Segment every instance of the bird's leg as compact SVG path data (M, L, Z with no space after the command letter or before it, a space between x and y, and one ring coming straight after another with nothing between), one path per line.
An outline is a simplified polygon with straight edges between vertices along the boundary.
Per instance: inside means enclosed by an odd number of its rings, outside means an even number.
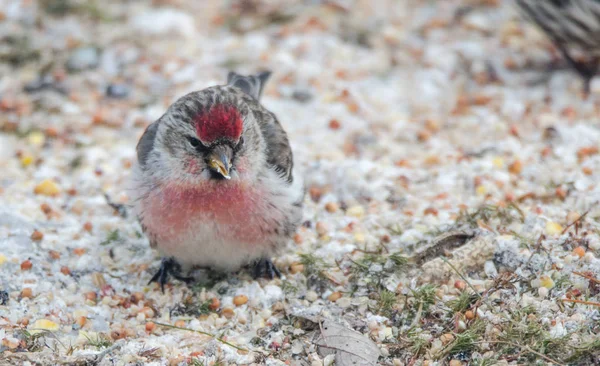
M262 258L253 263L253 274L254 280L261 277L265 277L269 279L273 279L276 276L280 278L282 273L278 270L275 266L270 259Z
M584 94L586 98L590 92L590 87L591 81L598 71L599 66L600 62L600 58L594 57L588 62L578 61L572 58L570 55L562 45L558 44L558 48L563 56L572 68L583 78L584 86Z
M172 258L163 258L159 269L154 275L148 283L156 282L160 284L162 292L164 293L164 287L168 280L169 275L183 282L187 283L191 282L194 278L181 275L181 265Z

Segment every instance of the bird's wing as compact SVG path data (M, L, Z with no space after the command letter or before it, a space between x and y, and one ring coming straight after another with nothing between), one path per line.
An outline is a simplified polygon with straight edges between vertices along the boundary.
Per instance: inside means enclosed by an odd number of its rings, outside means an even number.
M267 143L267 163L272 166L287 182L292 183L293 179L292 171L293 169L293 156L290 144L286 133L277 119L273 114L265 110L261 111L255 111L255 117L259 124L264 137Z
M154 144L158 128L159 119L148 126L139 141L136 148L138 160L140 167L145 171L150 154L153 149Z
M584 49L588 52L594 54L600 54L600 0L550 0L546 1L534 0L515 0L517 6L527 17L535 23L555 42L564 47L576 46Z

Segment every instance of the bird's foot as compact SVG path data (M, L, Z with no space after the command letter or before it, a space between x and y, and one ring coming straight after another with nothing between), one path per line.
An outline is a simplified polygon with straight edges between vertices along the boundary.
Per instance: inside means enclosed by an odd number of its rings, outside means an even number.
M262 258L253 263L253 270L252 272L254 279L263 278L273 279L275 276L280 278L282 273L278 270L270 259Z
M168 281L169 275L181 281L186 283L190 283L194 279L191 277L181 276L181 265L172 258L163 258L159 269L154 275L148 283L156 282L160 284L162 292L164 293L164 286Z
M592 57L587 60L581 60L573 58L569 53L565 47L559 45L559 49L564 57L572 68L580 75L583 80L583 93L584 99L587 99L591 91L591 81L598 72L600 68L600 57Z

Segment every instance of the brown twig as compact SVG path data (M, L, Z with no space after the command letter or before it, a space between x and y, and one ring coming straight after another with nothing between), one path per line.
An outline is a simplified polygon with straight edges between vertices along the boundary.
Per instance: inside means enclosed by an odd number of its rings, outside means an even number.
M543 240L547 239L546 238L544 234L541 234L538 239L536 243L534 251L531 254L526 264L527 267L530 263L534 255L541 249Z
M561 302L566 302L577 303L582 304L595 306L600 307L600 302L595 302L582 300L572 299L560 299Z
M591 210L588 210L571 223L566 226L561 233L561 235L565 234L568 229L572 226L576 224L582 220L590 211Z
M584 273L574 271L573 274L583 277L595 283L600 284L600 280L597 279L590 275L588 275Z

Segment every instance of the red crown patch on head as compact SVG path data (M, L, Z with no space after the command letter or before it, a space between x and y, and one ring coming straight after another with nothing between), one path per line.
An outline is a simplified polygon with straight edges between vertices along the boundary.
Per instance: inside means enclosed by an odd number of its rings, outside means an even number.
M194 121L197 135L202 142L209 144L221 138L226 138L237 141L242 133L243 125L242 119L240 114L235 106L219 104L212 107L207 111L202 113L195 117Z

